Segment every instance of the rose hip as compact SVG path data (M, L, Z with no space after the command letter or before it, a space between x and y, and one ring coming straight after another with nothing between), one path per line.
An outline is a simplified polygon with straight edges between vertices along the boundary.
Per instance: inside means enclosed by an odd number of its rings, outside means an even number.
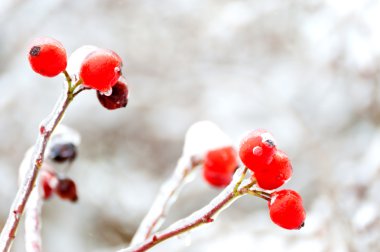
M263 166L270 163L276 150L276 146L273 137L269 132L265 130L260 129L258 130L254 130L248 133L241 141L239 151L239 155L244 165L254 172L255 172Z
M268 205L270 213L270 217L274 223L286 229L299 229L304 226L304 222L306 215L304 208L302 204L302 199L300 195L296 192L292 190L281 190L271 194L271 198L268 202Z
M54 39L46 37L41 37L43 38L38 38L33 41L31 46L30 46L28 59L30 64L32 68L35 72L47 77L53 77L64 71L67 65L67 58L66 51L62 44L58 41Z
M84 85L97 90L101 92L107 92L114 86L121 75L122 60L116 53L110 50L104 49L99 48L88 55L83 61L81 66L79 75L82 80Z
M225 147L209 151L206 155L204 159L203 172L203 176L206 181L213 186L218 187L223 187L227 185L231 182L234 172L238 165L237 156L236 152L234 148L230 146Z

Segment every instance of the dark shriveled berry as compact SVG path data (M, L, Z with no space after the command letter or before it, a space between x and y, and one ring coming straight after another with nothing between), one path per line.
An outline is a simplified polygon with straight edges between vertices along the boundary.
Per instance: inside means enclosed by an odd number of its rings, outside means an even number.
M77 148L74 144L70 143L64 143L62 144L55 144L50 150L49 155L49 159L50 159L56 162L61 163L67 161L71 162L76 158L77 154Z
M128 95L129 93L127 84L121 81L118 81L112 88L112 94L108 96L98 91L97 92L97 97L102 106L109 110L119 109L120 108L126 107L128 103Z
M71 200L69 201L76 202L78 199L78 197L75 183L72 179L68 178L58 179L58 183L55 189L56 194L61 198L67 200Z

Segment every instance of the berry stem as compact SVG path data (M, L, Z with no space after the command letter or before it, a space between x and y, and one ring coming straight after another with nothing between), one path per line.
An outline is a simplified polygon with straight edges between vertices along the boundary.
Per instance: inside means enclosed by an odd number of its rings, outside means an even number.
M261 198L267 201L270 200L270 195L264 192L256 190L248 190L247 193L254 196Z
M81 87L76 91L73 93L73 98L81 92L85 90L91 89L92 88L81 86L83 87Z
M195 157L190 157L182 156L178 161L177 165L173 174L161 187L159 193L156 198L149 211L144 218L139 227L132 240L131 244L135 245L144 241L160 228L160 227L164 222L167 214L172 204L174 203L177 196L184 185L188 182L188 178L195 168L204 161L200 159Z
M248 169L247 167L244 167L244 169L241 176L239 180L236 184L234 188L234 192L235 194L239 194L239 187L244 179L246 175L246 173Z
M34 146L34 151L29 168L18 190L9 212L8 217L0 235L0 252L7 252L10 250L12 243L15 238L17 229L21 218L24 212L26 204L33 190L39 170L41 167L44 160L44 155L47 144L54 130L60 122L66 110L73 99L73 91L70 87L70 82L65 87L64 91L61 96L51 114L42 122L41 126L40 133Z
M66 81L69 85L70 87L71 85L72 80L70 76L66 70L64 70L63 73L65 75Z
M119 250L118 252L143 252L168 239L179 235L187 232L199 226L213 222L217 215L227 208L227 207L233 203L233 201L242 196L248 194L248 190L244 188L239 189L235 192L236 185L240 182L241 184L241 177L244 177L244 168L239 168L235 173L233 181L216 197L207 205L201 209L195 212L189 216L176 222L167 228L149 237L142 242L138 244L133 244L131 247Z
M71 92L72 93L74 93L75 89L80 85L82 84L82 80L78 80L74 85L73 87L72 85Z

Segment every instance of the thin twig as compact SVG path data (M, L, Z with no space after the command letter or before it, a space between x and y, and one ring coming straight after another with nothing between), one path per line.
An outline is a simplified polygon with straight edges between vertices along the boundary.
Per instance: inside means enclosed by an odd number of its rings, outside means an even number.
M172 176L162 185L158 194L148 213L146 215L139 227L132 240L131 244L136 244L140 243L144 241L161 227L171 206L175 201L178 194L187 181L189 176L198 165L203 161L198 158L183 156L179 160Z
M241 176L242 178L247 170L243 168L239 168L235 173L233 181L215 198L206 206L187 217L175 223L166 229L151 236L140 244L134 245L128 248L119 250L118 252L141 252L145 251L162 242L168 239L179 235L199 226L209 223L213 222L217 215L229 206L233 201L242 196L248 193L247 187L243 187L239 189L235 192L235 188L238 183L241 183Z
M77 91L73 93L73 97L74 97L80 93L81 92L85 90L87 90L91 89L91 88L83 86L81 86Z
M42 252L41 231L42 222L41 216L41 212L42 208L43 200L41 196L41 192L38 190L38 186L39 182L36 182L37 186L33 190L30 196L28 203L26 207L25 218L25 246L26 252Z
M44 155L46 147L52 133L61 120L67 108L73 99L72 94L73 90L65 85L65 89L61 97L50 115L45 119L40 127L40 133L34 146L34 152L31 164L13 202L7 219L0 236L0 251L5 252L9 251L16 234L17 229L21 218L24 212L25 207L34 187L39 170L44 160Z

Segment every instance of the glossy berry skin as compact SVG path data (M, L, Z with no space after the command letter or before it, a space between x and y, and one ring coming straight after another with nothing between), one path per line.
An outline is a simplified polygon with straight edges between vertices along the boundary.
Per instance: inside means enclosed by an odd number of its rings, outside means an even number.
M70 143L63 143L61 144L56 144L53 146L51 148L49 152L49 159L59 163L62 163L66 161L72 162L76 157L77 155L77 148L74 144Z
M112 88L112 94L108 96L98 91L97 92L97 97L102 106L109 110L113 110L121 108L126 107L128 103L128 96L129 92L127 84L119 80Z
M268 202L270 217L274 223L286 229L299 229L303 227L306 216L304 208L302 204L302 199L300 195L296 192L292 190L281 190L271 194L271 198Z
M55 193L61 198L67 200L69 200L73 202L76 202L78 199L77 191L75 182L72 179L68 178L58 179L58 183L55 189Z
M46 37L35 39L29 49L29 53L28 57L30 65L34 71L44 76L49 77L53 77L64 71L67 65L67 58L66 51L62 44L58 41L54 39Z
M265 130L260 129L258 130L254 130L248 133L242 140L240 144L239 150L239 154L240 158L244 165L254 172L258 171L264 165L269 164L272 160L274 154L276 150L276 146L273 137L269 132Z
M83 61L81 66L79 75L82 80L84 85L97 90L101 92L106 92L112 88L116 83L121 75L122 60L116 53L110 50L104 49L97 49L88 55Z
M290 161L288 157L283 151L277 150L273 156L272 161L268 165L264 165L254 173L254 177L255 177L257 181L257 185L261 188L267 190L272 190L277 188L281 186L287 182L291 178L292 174L292 166Z
M237 155L235 149L230 146L229 147L225 147L213 150L207 152L204 159L203 170L203 176L206 181L211 185L217 187L224 187L230 183L232 179L234 171L238 166Z

